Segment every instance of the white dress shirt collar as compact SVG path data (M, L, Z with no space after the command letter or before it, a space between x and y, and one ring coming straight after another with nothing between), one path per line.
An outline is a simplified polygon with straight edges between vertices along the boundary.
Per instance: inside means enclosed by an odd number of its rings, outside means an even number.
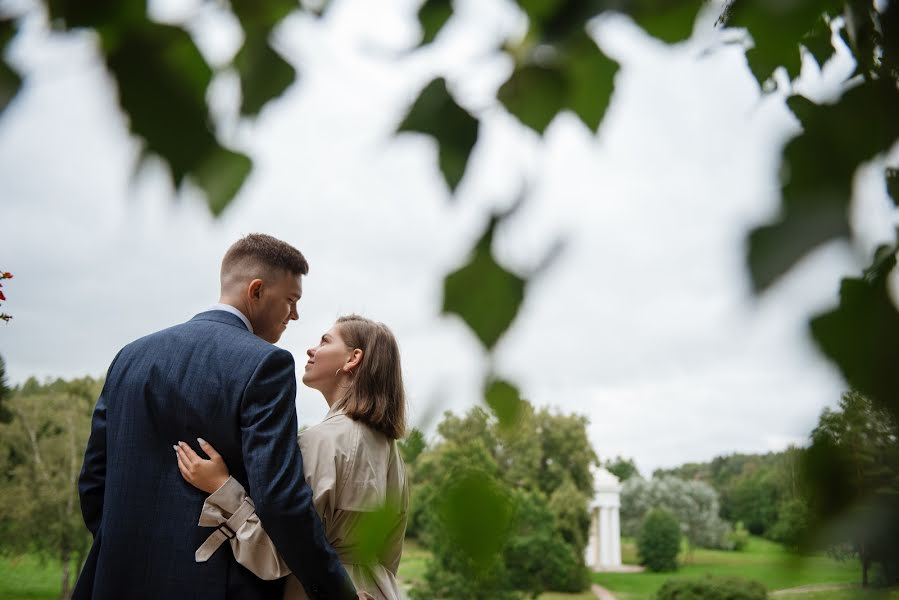
M247 328L249 332L253 333L254 331L252 326L249 320L240 310L233 306L222 303L216 303L207 310L221 310L232 314L240 318Z

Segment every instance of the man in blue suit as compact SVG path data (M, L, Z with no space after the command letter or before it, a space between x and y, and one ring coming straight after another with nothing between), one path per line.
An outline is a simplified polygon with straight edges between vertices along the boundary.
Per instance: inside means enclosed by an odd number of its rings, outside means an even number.
M181 479L171 448L178 440L206 439L221 453L235 478L247 488L262 524L311 599L357 600L357 592L325 536L312 502L312 491L305 481L302 458L297 444L296 385L293 356L274 346L290 321L298 318L296 306L302 294L301 279L309 267L299 250L268 235L252 234L234 243L221 262L221 302L187 322L141 338L123 348L112 362L95 409L79 485L82 514L95 539L73 595L75 599L147 600L281 599L284 581L262 581L235 561L227 543L206 562L195 562L195 552L213 530L197 525L206 495Z

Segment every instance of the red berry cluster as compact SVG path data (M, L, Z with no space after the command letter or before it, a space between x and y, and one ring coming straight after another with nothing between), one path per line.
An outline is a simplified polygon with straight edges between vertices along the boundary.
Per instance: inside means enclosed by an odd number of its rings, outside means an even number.
M0 272L0 280L10 279L14 277L10 272ZM12 319L12 315L5 313L0 313L0 320L7 322ZM0 292L0 301L6 301L6 298L1 289ZM0 288L2 288L2 284L0 284Z

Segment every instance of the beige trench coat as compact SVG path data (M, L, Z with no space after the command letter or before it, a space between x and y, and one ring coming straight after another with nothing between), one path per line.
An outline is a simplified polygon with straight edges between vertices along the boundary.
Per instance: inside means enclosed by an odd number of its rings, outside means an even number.
M395 578L401 555L406 526L409 494L404 465L395 442L364 424L353 420L338 410L331 410L322 422L302 432L299 437L307 482L312 486L314 505L322 520L326 536L358 589L367 591L379 600L399 600L404 599ZM237 530L230 544L237 561L263 579L276 579L291 574L254 513ZM252 503L243 487L233 477L206 499L199 525L216 526L228 519L245 500ZM307 596L296 578L290 575L285 590L285 600L306 600ZM371 544L372 534L376 535L374 549Z

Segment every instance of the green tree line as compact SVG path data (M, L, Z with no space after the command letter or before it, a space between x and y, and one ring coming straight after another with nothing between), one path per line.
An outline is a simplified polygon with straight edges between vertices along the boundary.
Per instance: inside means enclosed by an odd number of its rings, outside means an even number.
M0 553L8 555L32 554L57 561L61 564L61 598L68 598L90 545L91 537L82 520L77 491L77 480L90 427L90 418L103 381L86 377L72 380L59 379L42 383L32 378L21 385L8 390L2 406L9 416L8 422L0 424L0 503L5 508L0 515Z
M792 447L785 451L762 454L746 454L738 453L716 457L707 463L690 463L671 469L658 469L653 474L653 478L672 477L690 481L698 480L709 484L717 491L720 499L720 517L733 523L741 522L750 533L790 545L796 545L803 516L796 511L795 506L805 506L799 488L800 448Z
M716 457L711 462L686 464L676 468L656 471L653 478L676 477L685 480L706 482L720 494L720 516L730 521L743 523L750 532L804 551L826 548L839 555L859 556L862 567L862 584L895 585L899 582L899 427L891 412L856 390L843 393L837 408L827 408L822 413L807 446L790 448L782 452L762 454L734 454Z

